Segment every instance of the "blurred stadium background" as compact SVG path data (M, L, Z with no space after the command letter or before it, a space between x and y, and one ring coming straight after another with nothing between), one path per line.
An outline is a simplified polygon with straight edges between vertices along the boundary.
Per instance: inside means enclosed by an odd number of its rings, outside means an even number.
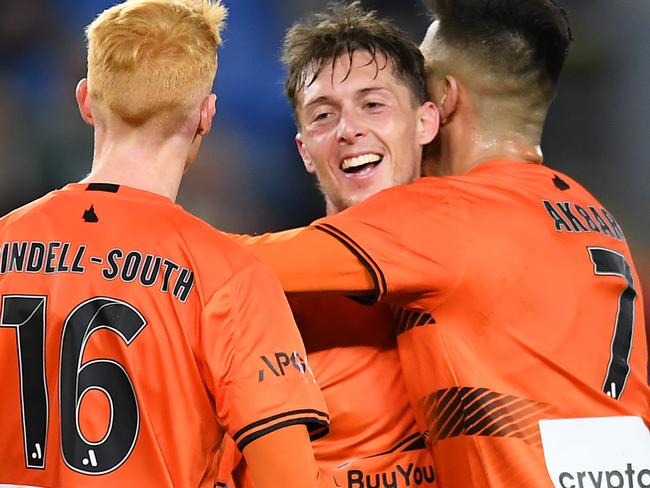
M313 181L304 171L293 142L295 130L282 88L283 71L279 58L282 35L288 26L307 12L324 8L326 0L224 0L230 11L215 89L219 97L217 121L182 189L178 200L190 211L224 230L254 233L304 224L321 215L323 206ZM625 229L645 286L646 296L650 296L650 57L650 0L563 0L573 24L575 43L561 82L560 91L547 122L543 146L547 163L582 181L616 216ZM0 8L0 210L3 214L67 182L81 179L89 169L92 156L92 131L79 118L73 93L77 82L85 73L85 50L83 29L99 12L117 2L108 0L2 0ZM394 19L419 43L428 25L428 14L419 0L364 0L364 5Z

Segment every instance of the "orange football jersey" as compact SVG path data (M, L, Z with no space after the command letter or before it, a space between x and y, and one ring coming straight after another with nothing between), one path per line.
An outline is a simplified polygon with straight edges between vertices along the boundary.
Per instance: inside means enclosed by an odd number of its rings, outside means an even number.
M283 426L304 423L316 437L327 431L327 416L322 396L307 366L305 351L277 279L254 257L165 197L127 187L108 184L70 184L0 219L0 354L3 366L0 373L0 449L2 456L0 483L42 486L114 487L119 486L174 486L213 487L217 478L218 453L224 433L230 434L240 450L256 439Z
M334 477L339 487L352 488L365 485L408 487L418 479L423 488L435 486L435 475L431 456L417 430L414 415L406 393L394 334L391 328L392 314L390 308L382 305L366 306L343 297L306 297L290 299L290 305L307 350L310 366L320 386L330 413L330 434L312 443L317 463L324 476ZM253 485L244 467L240 466L235 473L237 488L247 488ZM225 462L232 461L232 446L225 445ZM226 469L222 475L223 484L227 486L229 473Z
M423 450L424 442L417 430L414 414L406 392L394 334L391 327L392 315L390 308L384 305L366 306L344 297L305 297L290 299L290 304L309 357L309 364L322 390L329 409L331 425L329 434L313 443L316 459L323 474L331 475L337 468L353 465L356 460L383 455L384 466L376 459L371 470L346 471L347 477L340 486L354 486L355 482L389 475L404 452ZM425 486L433 486L433 472L432 461L425 451L412 468L426 469L432 473ZM408 486L405 480L397 486Z
M280 235L251 240L249 247L273 267L287 291L370 291L394 306L398 346L407 388L420 427L428 433L440 486L465 487L578 487L586 478L598 483L650 485L650 393L646 374L647 355L641 292L638 278L622 230L611 213L574 180L545 166L510 161L491 161L480 165L467 174L442 178L423 178L413 184L389 189L339 214L320 219L309 228ZM562 432L600 432L578 449L563 447ZM620 430L624 445L628 440L632 450L614 458L616 430L631 417L632 432ZM576 459L591 449L608 452L600 458ZM290 249L291 260L281 259L280 249ZM362 277L354 263L358 261L368 270ZM559 419L572 419L557 430ZM317 237L319 231L331 238Z

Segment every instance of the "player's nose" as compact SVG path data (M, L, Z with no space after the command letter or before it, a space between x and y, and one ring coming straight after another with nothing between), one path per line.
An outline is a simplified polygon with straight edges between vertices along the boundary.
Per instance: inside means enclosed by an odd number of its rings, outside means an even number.
M336 135L339 144L352 144L357 140L365 135L365 131L358 122L353 115L343 113L340 117L338 123Z

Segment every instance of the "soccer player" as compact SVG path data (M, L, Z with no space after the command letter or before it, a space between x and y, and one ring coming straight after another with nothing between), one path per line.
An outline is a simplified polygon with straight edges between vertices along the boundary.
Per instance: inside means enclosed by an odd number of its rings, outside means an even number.
M422 178L413 184L388 189L344 211L319 220L307 228L248 240L252 249L278 272L286 291L355 293L394 304L398 346L407 387L419 426L427 431L440 486L524 487L633 486L650 486L650 391L647 385L645 336L640 285L623 232L611 213L575 180L543 164L540 143L543 125L572 37L565 12L552 0L432 0L435 19L422 45L429 72L427 84L440 113L441 133L430 154L429 171L447 176ZM312 102L323 96L323 83L298 84L298 114L309 116ZM336 132L323 136L305 127L300 134L305 147L335 148ZM316 117L345 128L345 121L330 110ZM313 73L311 65L305 62L295 73ZM348 150L364 149L360 138Z
M194 158L215 114L215 95L210 93L216 70L216 51L226 11L218 0L129 0L104 11L88 28L88 79L80 82L76 93L82 118L94 127L95 147L92 170L83 182L70 184L0 219L0 359L0 390L4 396L0 405L0 483L15 486L82 486L213 487L216 481L218 448L227 431L247 459L256 487L321 487L308 433L317 436L328 431L324 401L306 364L304 347L277 279L251 255L174 203L180 180Z
M420 175L422 147L433 139L437 125L437 114L431 102L427 101L423 57L416 44L391 23L363 10L357 2L346 6L336 6L321 14L316 14L292 27L284 40L285 62L289 72L287 91L299 132L296 141L307 171L315 174L324 198L327 215L333 215L383 189L412 181ZM317 462L325 475L333 475L341 487L378 486L383 482L394 487L412 486L417 472L423 487L434 486L434 472L430 455L417 429L404 385L394 335L391 328L392 314L387 306L365 306L343 297L317 298L291 299L290 304L309 355L309 363L323 392L330 412L331 433L313 444ZM300 98L295 85L305 73L295 71L296 66L302 67L307 59L313 68L304 83L320 91L320 98L314 101L309 112L299 111ZM331 145L329 153L311 144L315 134ZM245 476L240 467L237 486L245 486ZM325 137L332 132L336 133L335 140Z

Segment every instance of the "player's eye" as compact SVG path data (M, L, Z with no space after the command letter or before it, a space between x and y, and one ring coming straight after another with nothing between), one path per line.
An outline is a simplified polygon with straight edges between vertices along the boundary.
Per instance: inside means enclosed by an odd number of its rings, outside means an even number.
M323 121L328 119L332 117L334 115L330 112L319 112L314 115L313 120L315 122Z
M363 104L364 109L375 110L379 109L385 106L383 103L376 101L368 101Z

